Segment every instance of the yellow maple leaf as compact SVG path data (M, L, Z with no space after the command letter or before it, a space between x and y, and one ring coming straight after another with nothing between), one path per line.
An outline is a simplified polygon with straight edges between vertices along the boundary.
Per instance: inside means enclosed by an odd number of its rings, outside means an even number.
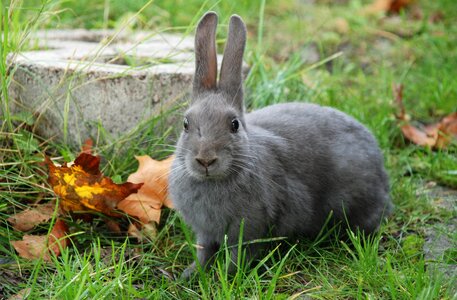
M129 195L136 192L142 185L142 183L135 184L128 182L121 184L115 184L110 178L103 176L99 169L100 158L87 153L81 153L75 161L73 165L69 166L65 164L59 167L54 165L49 158L45 160L49 169L49 176L48 180L54 191L61 199L61 207L65 212L86 211L90 210L97 211L110 216L120 216L116 209L116 205Z

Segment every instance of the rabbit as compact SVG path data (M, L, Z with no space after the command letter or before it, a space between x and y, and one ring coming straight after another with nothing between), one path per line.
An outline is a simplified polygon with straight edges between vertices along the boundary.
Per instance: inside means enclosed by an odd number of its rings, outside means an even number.
M314 104L298 103L275 104L246 114L243 99L242 63L246 40L246 26L238 15L231 16L228 34L218 82L215 36L218 18L216 13L208 12L200 20L196 30L195 43L196 67L190 104L184 115L183 130L178 140L169 176L169 192L175 208L196 235L198 263L204 268L210 265L216 252L224 241L229 245L235 245L239 242L240 229L243 225L243 242L269 237L316 237L331 213L331 219L368 233L376 231L384 216L388 215L392 208L389 192L389 181L383 163L383 156L373 135L360 123L353 118L335 109ZM250 260L261 249L260 243L244 243ZM188 277L194 272L197 262L193 262L181 276ZM237 262L238 247L230 247L232 261Z

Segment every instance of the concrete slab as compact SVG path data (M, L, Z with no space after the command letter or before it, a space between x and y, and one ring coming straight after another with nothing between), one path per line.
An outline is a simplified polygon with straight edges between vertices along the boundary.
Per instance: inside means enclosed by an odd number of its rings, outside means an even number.
M72 145L77 145L89 137L95 137L101 126L109 133L115 136L125 133L134 128L138 123L182 102L190 90L194 70L193 47L193 37L147 32L116 32L108 30L91 31L80 29L74 30L57 30L39 31L32 36L32 45L36 45L37 51L23 52L7 58L14 71L13 80L9 90L13 112L24 110L32 112L37 118L35 129L42 137L60 139Z

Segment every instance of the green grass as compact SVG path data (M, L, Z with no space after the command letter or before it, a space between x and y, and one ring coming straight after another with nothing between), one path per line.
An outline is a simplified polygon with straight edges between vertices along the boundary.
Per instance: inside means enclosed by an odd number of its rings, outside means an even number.
M295 299L305 295L317 299L455 299L457 282L441 273L428 271L423 247L427 226L456 218L456 212L432 207L432 199L416 194L426 182L433 181L457 189L457 148L455 144L442 151L433 151L412 145L404 141L394 117L396 110L392 100L392 83L404 84L404 101L407 111L417 121L432 122L449 113L457 111L457 24L457 4L454 0L433 1L417 0L423 16L417 20L413 9L393 17L367 17L359 14L360 7L369 1L350 0L347 4L336 4L332 1L317 1L314 6L290 0L258 1L133 1L110 0L86 1L2 1L0 15L3 40L0 46L0 298L11 296L28 287L29 299L172 299L193 298L216 299L222 298ZM188 282L173 279L193 260L192 234L173 211L165 211L156 237L141 244L109 231L102 219L97 218L90 224L68 218L73 233L72 244L50 263L23 260L16 254L9 241L23 237L6 222L7 217L38 200L56 199L48 187L40 163L44 153L68 161L73 159L79 150L57 140L47 140L32 132L36 120L31 113L14 113L10 112L11 96L7 93L14 71L8 67L6 56L34 46L28 42L29 34L38 28L95 28L164 29L192 34L193 26L205 10L216 10L220 15L218 46L223 49L227 20L233 12L241 15L248 24L249 37L246 59L252 69L246 81L246 103L250 109L290 100L302 100L335 107L352 115L370 128L376 136L385 155L386 165L391 178L392 197L397 209L375 236L350 235L348 240L307 241L273 250L262 260L248 267L240 257L238 273L232 277L227 275L227 248L221 249L213 269ZM135 155L147 154L161 159L173 150L168 137L173 130L157 126L166 115L142 122L137 128L118 138L99 128L95 149L104 159L102 163L103 172L121 182L136 169ZM309 62L305 57L310 48L316 49L320 60ZM48 230L46 223L33 230L31 234L45 234ZM443 18L434 23L427 20L438 12L443 12ZM447 255L456 255L450 248ZM457 247L454 233L453 248Z

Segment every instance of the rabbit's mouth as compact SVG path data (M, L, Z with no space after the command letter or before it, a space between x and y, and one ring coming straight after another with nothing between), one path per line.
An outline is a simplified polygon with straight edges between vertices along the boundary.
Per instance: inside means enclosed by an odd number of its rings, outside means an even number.
M226 177L226 169L224 165L221 161L212 162L211 164L202 164L196 160L193 162L188 163L188 169L191 175L197 179L202 180L208 180L221 179Z
M217 171L217 170L210 168L204 168L200 169L199 167L199 170L194 170L194 175L200 179L207 180L216 179L220 179L225 177L225 174Z
M201 181L214 180L220 180L225 178L226 177L225 174L218 174L212 173L209 171L202 173L193 173L193 177Z

